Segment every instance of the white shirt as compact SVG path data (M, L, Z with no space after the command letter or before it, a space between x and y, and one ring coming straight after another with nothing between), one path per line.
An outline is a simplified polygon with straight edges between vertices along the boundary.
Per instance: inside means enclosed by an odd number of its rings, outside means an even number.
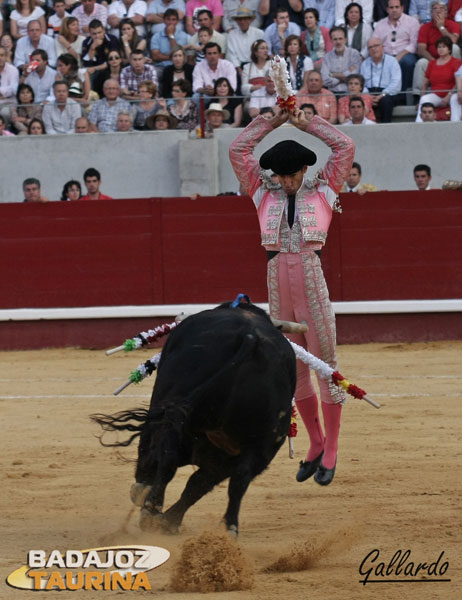
M61 110L55 102L44 105L42 116L45 126L47 134L65 134L74 133L75 125L75 121L82 116L80 104L72 99L68 98L64 110Z
M56 55L55 40L45 34L42 34L39 41L37 48L34 47L31 42L29 36L25 36L19 39L17 42L15 53L14 64L17 67L30 63L30 55L34 50L39 49L46 50L48 57L48 64L52 67L56 66L57 59Z
M138 14L145 17L147 9L147 3L143 0L135 0L128 9L122 1L123 0L117 0L110 5L108 11L108 20L111 15L115 15L119 18L131 18ZM145 37L146 33L145 25L137 25L136 28L139 36ZM119 27L109 29L109 32L113 35L119 38Z
M198 89L207 87L208 86L214 86L214 82L221 77L226 77L235 91L237 83L237 76L235 68L231 62L225 59L218 59L217 69L215 71L210 68L207 60L204 60L195 66L193 72L193 91L197 92Z
M361 123L359 123L355 124L351 119L346 120L343 124L344 125L360 125L358 124L365 125L374 125L377 123L364 117Z
M0 94L3 96L0 100L0 104L11 102L16 102L15 96L18 87L19 79L19 72L17 68L10 64L6 63L2 71L0 71Z
M254 42L259 39L263 39L264 32L260 29L250 26L248 30L244 33L237 27L228 33L227 40L228 50L227 48L226 59L230 61L236 68L241 66L241 63L250 62L251 58L251 47Z

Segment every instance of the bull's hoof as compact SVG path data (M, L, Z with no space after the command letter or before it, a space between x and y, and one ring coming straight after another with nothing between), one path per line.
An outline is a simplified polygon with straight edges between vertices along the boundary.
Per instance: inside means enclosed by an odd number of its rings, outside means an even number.
M235 525L230 525L227 527L227 531L230 536L234 539L237 539L238 535L238 527Z
M177 535L179 532L180 526L177 524L169 522L167 518L164 517L160 524L163 531L165 533L173 535Z
M162 523L163 515L157 512L154 514L145 508L140 511L139 525L140 529L144 531L157 531Z
M144 503L145 499L151 488L147 485L142 483L133 483L130 489L130 498L132 502L135 506L142 507Z

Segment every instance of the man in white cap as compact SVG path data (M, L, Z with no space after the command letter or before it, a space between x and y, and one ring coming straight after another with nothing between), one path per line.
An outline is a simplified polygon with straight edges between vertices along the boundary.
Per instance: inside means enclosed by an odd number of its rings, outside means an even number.
M237 25L237 27L228 33L227 42L227 48L226 59L230 61L236 69L240 77L242 76L242 67L251 60L251 47L254 42L263 38L265 32L251 25L254 20L254 13L249 8L240 7L232 18Z
M355 149L353 141L345 134L319 116L313 116L309 121L302 110L297 108L292 112L283 111L268 120L258 115L235 140L230 146L230 159L241 185L253 199L260 224L262 243L267 252L268 262L267 280L270 312L273 317L307 323L308 333L287 336L336 369L336 342L335 319L330 302L319 256L326 239L333 211L336 207L338 194L351 168ZM324 431L320 423L317 396L307 367L299 362L297 375L296 404L310 438L310 448L296 475L297 481L302 482L313 476L317 483L324 486L332 483L337 461L338 439L344 394L336 386L318 377L324 423ZM288 120L300 130L321 140L333 150L325 166L310 180L305 178L307 167L316 163L316 153L292 140L280 142L264 153L258 162L253 153L257 145L263 138ZM269 186L260 169L270 170L276 174L281 187Z
M223 121L230 119L230 113L225 109L218 103L211 103L205 113L206 118L207 122L207 129L208 133L213 133L214 130L220 128L226 128L230 126Z

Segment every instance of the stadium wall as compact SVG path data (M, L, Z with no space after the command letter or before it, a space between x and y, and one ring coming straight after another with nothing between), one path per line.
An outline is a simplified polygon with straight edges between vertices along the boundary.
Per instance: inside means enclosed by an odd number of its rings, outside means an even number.
M155 131L123 133L68 135L0 137L0 160L2 176L0 180L0 202L19 202L23 200L21 185L24 178L35 177L41 181L43 194L53 201L59 199L64 183L72 178L82 181L83 172L89 167L96 167L102 174L104 193L116 198L149 197L153 195L167 197L185 196L194 193L213 195L222 192L238 192L238 183L228 158L229 146L240 130L228 128L215 132L215 138L204 140L189 140L187 131ZM363 127L340 127L353 137L356 144L356 160L362 165L364 181L375 185L382 190L414 190L413 168L416 164L425 163L431 166L433 175L432 188L440 188L444 179L460 179L460 141L462 137L462 123L396 123ZM329 154L329 149L321 142L304 134L291 126L283 126L263 140L257 149L257 157L274 143L289 137L310 145L319 156L315 169L323 165Z
M238 292L247 292L254 302L266 303L266 256L259 243L258 224L250 198L235 196L197 198L153 198L90 202L0 205L0 276L2 282L0 308L0 349L37 348L51 346L105 347L115 345L140 331L171 320L180 310L191 311L234 298ZM342 195L343 215L335 214L322 260L337 317L339 343L449 339L462 339L461 299L462 295L462 192L427 191Z

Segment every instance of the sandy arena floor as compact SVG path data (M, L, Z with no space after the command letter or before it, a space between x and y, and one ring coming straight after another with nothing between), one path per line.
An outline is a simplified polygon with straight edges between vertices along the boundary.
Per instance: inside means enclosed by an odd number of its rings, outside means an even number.
M2 419L0 509L1 518L0 599L53 598L58 592L31 592L12 589L5 584L6 575L24 563L29 549L81 549L107 545L143 543L165 547L173 554L169 561L149 574L152 591L131 593L163 600L206 598L210 600L268 600L284 598L319 600L398 600L460 600L462 596L461 496L462 416L461 388L462 342L344 346L339 347L339 371L383 404L380 411L351 398L344 410L337 475L332 485L323 489L311 480L300 485L294 480L298 461L304 454L308 442L301 423L296 441L296 460L290 460L285 445L267 471L252 483L242 505L239 544L254 571L253 588L239 592L181 593L171 591L170 580L184 541L207 530L220 535L219 523L228 497L226 485L218 487L187 513L181 533L175 537L139 531L134 514L125 533L117 532L131 507L128 492L133 479L133 464L122 459L135 457L136 446L120 451L102 448L97 440L98 428L87 417L92 412L114 412L148 402L153 380L129 388L116 398L111 393L152 350L106 358L103 352L70 349L1 353L0 402ZM444 577L451 582L360 583L359 567L364 557L374 549L380 550L380 559L388 562L396 551L411 549L411 560L430 563L442 553L450 565ZM193 468L182 468L168 489L167 505L177 498ZM72 594L73 599L115 598L126 592L79 591ZM269 573L264 570L281 557L286 557L286 571ZM309 567L299 571L288 571L298 563Z

